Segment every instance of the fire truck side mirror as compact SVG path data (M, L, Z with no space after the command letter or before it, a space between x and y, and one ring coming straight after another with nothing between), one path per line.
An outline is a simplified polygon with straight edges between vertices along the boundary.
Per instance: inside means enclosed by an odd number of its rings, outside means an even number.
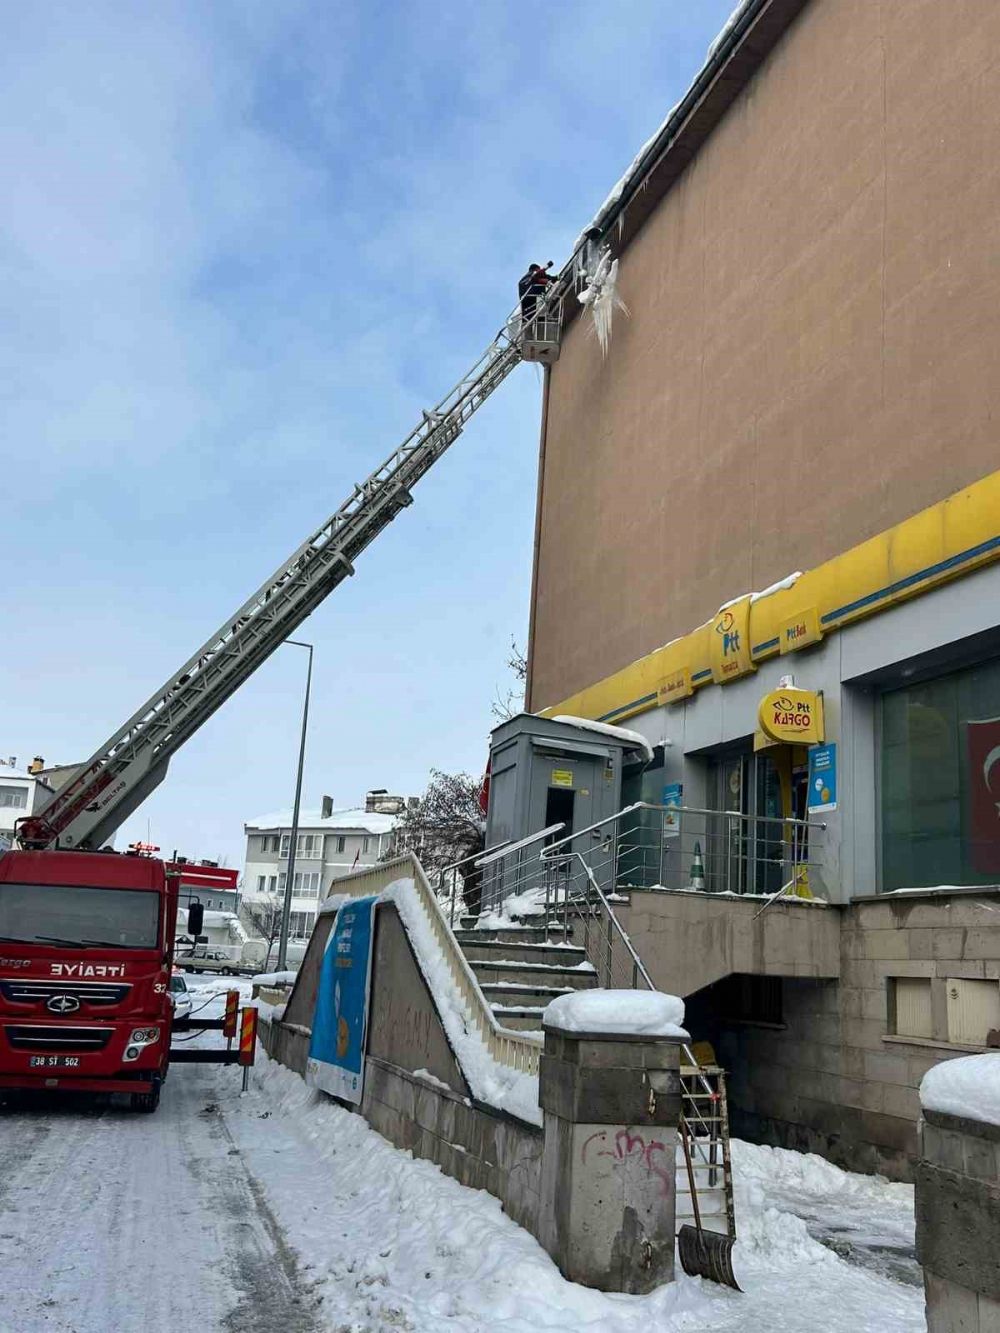
M189 934L196 937L202 933L204 918L204 906L199 902L193 901L189 904L187 920L187 930Z

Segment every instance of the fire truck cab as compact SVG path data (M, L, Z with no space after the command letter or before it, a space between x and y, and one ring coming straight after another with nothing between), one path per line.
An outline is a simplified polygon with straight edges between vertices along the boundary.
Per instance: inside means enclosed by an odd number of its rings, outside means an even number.
M0 856L0 1089L51 1089L127 1093L136 1111L155 1112L168 1064L172 1010L169 994L177 907L176 878L167 875L162 860L110 852L9 851Z

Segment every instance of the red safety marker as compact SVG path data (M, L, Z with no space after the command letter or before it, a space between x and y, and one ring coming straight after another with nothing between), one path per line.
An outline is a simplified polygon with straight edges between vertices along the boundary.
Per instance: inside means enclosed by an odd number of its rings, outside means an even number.
M223 1034L230 1042L236 1036L239 1005L239 991L231 990L226 993L226 1001Z
M241 1023L240 1030L238 1063L243 1066L252 1066L255 1061L255 1052L257 1035L258 1013L257 1009L248 1007L241 1010Z

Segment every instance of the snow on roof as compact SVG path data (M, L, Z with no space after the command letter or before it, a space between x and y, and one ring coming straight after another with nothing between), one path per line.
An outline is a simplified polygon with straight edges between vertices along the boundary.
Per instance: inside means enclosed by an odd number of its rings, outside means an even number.
M639 733L629 729L601 722L569 715L556 715L551 720L557 723L572 725L590 731L624 742L629 747L642 751L648 763L653 760L653 748L650 742Z
M920 1101L924 1109L1000 1125L1000 1051L996 1052L942 1061L925 1074L920 1085Z
M633 179L641 173L649 163L646 158L649 151L667 127L672 118L713 59L751 0L740 0L732 12L721 30L709 46L705 60L690 82L683 96L672 106L653 134L642 146L625 172L606 197L594 216L590 226L599 228L605 222L607 213L619 200ZM578 247L584 237L582 233L577 242Z
M549 1004L543 1016L543 1026L565 1032L590 1034L601 1033L671 1037L687 1041L688 1034L683 1027L685 1008L683 999L666 993L631 990L594 990L576 990L558 997Z
M14 779L28 781L35 781L47 789L52 790L48 783L44 779L37 775L11 767L5 763L0 763L0 782L7 780Z
M300 831L354 831L372 834L383 834L393 831L398 821L398 816L365 811L359 808L334 810L331 815L324 818L320 811L300 810L298 825ZM246 822L245 831L269 830L286 830L292 827L292 811L288 809L268 814Z

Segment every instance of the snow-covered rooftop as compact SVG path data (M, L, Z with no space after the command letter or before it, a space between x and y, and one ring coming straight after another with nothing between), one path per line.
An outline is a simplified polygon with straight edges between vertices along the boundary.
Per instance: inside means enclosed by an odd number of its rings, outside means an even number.
M36 781L42 786L51 790L48 783L38 775L34 774L14 768L4 763L0 763L0 782L13 779L27 781Z
M396 827L398 816L366 811L360 808L348 808L335 811L324 819L320 810L299 810L299 831L309 831L361 832L371 834L382 834L390 832ZM245 822L245 830L249 832L261 830L271 831L288 830L292 825L292 809L284 809Z
M631 748L641 751L645 756L648 764L653 758L653 747L646 737L637 732L623 727L570 715L555 715L552 720L557 723L570 725L621 741Z
M609 212L616 205L635 178L641 175L651 164L650 151L667 129L676 113L703 74L713 61L722 45L752 0L739 0L723 27L709 46L705 61L692 79L684 96L672 106L654 133L642 146L625 172L612 188L595 214L590 226L600 228L606 223Z

